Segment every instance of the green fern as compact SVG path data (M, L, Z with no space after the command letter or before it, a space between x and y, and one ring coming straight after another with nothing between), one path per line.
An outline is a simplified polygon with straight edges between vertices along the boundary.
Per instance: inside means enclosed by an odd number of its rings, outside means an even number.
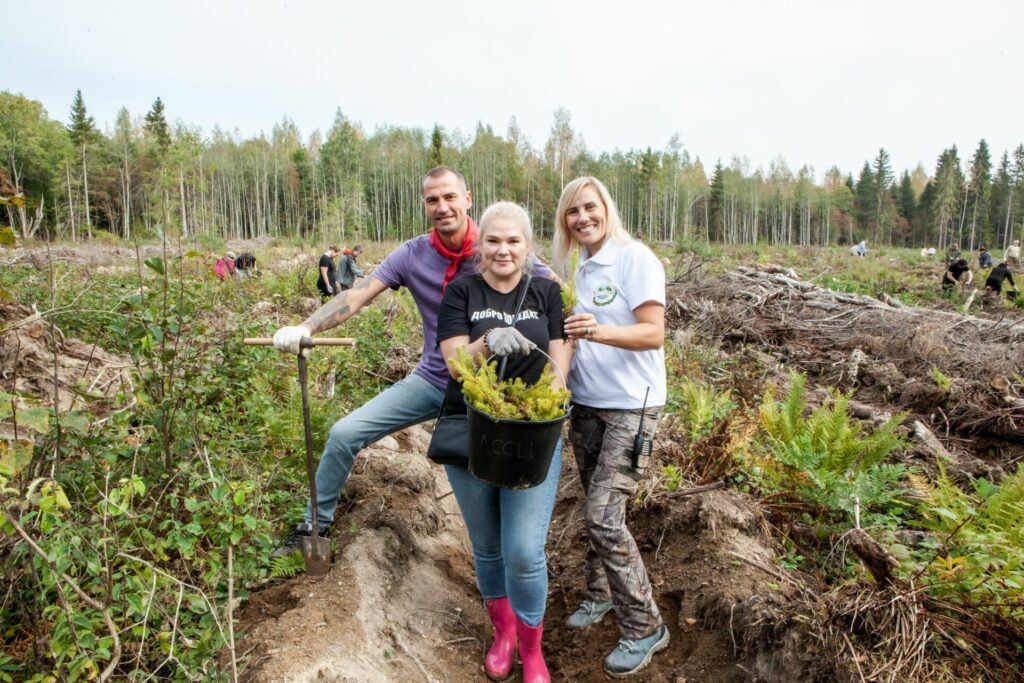
M304 570L305 566L303 557L300 552L294 552L286 555L277 557L272 560L270 574L272 578L290 578L295 576Z
M907 471L903 465L885 463L890 453L906 446L906 440L896 432L906 415L893 416L878 428L867 431L847 413L848 396L833 391L830 402L815 409L806 418L806 376L793 373L784 402L776 401L772 391L767 392L760 408L761 421L767 435L769 452L785 467L779 474L780 486L794 491L804 499L824 507L853 514L857 502L864 511L881 509L900 499L903 493L901 482Z
M680 406L678 418L691 441L695 441L705 435L716 420L729 412L736 406L727 392L721 393L713 386L688 378L683 378L676 389L678 402Z

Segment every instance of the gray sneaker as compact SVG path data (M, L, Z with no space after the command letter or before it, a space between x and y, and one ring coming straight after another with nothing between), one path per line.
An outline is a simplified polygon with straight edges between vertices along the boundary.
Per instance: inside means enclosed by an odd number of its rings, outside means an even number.
M302 538L311 536L311 524L307 522L302 522L295 526L292 530L279 546L271 554L269 558L274 559L292 554L301 550ZM321 537L328 536L331 529L331 525L320 527L319 532Z
M610 675L617 678L623 678L634 674L646 666L655 653L666 648L670 638L668 627L662 624L650 636L636 640L620 639L617 647L605 658L604 669Z
M580 630L588 628L598 623L611 609L613 605L611 601L599 603L587 600L584 600L580 606L567 620L567 628L574 630Z

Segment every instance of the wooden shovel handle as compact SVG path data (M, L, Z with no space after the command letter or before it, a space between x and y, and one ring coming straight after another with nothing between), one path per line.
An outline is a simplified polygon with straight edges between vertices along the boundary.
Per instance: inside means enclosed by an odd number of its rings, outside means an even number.
M353 338L320 338L316 337L310 338L306 337L300 344L303 348L307 346L306 339L309 339L309 345L314 346L355 346L357 341ZM259 346L272 346L273 342L272 338L245 338L241 341L244 345Z

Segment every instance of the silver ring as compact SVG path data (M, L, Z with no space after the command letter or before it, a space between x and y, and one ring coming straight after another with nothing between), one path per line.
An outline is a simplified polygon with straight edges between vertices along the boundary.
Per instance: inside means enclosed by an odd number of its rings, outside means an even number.
M588 326L586 328L586 336L591 336L592 332L592 328Z

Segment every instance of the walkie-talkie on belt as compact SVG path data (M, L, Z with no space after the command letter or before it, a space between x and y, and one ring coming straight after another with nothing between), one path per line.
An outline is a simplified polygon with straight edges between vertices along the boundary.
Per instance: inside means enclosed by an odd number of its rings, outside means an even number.
M634 469L638 468L642 456L650 456L653 451L653 438L646 438L643 431L645 410L650 389L649 386L646 391L637 434L635 435L632 456L632 465Z

